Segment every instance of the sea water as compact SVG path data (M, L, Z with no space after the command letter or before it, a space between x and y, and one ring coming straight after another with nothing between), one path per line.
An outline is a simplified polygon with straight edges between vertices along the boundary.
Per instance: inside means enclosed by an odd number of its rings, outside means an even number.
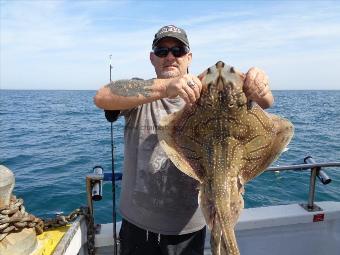
M15 173L16 181L14 194L24 199L26 211L40 217L51 217L60 212L67 214L86 203L85 177L97 165L101 165L105 172L111 172L111 144L110 123L106 121L103 111L95 107L93 103L94 91L34 91L0 90L0 163L6 166ZM273 91L275 103L269 112L288 118L295 125L295 134L287 150L272 166L302 163L305 156L312 156L317 162L340 161L340 91ZM246 185L245 208L254 207L307 202L310 171L298 172L290 171L278 173L267 172L254 179ZM340 201L340 169L326 168L326 171L333 181L327 186L317 182L316 201ZM112 222L112 191L111 182L105 182L103 188L103 200L94 203L96 223ZM115 153L115 172L123 172L123 139L124 119L120 118L113 126ZM116 194L117 207L120 191L120 183L117 181Z

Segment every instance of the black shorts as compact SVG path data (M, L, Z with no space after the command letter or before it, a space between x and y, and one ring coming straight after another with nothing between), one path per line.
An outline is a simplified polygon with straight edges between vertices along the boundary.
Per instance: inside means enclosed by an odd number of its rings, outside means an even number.
M119 234L120 244L120 255L204 255L204 247L206 231L206 227L198 231L192 233L180 235L163 235L144 230L123 219Z

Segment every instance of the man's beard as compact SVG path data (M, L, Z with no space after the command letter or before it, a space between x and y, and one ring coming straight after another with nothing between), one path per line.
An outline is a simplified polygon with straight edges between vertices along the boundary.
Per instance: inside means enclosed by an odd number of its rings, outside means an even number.
M180 71L178 70L173 70L171 71L162 71L161 74L162 78L172 78L179 77L180 75Z

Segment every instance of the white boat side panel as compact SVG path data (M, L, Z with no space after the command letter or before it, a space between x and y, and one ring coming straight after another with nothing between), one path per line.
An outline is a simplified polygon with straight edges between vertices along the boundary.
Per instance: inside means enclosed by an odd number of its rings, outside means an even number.
M321 207L324 211L316 212L308 212L301 207L300 205L296 204L273 206L254 208L245 209L241 215L237 225L236 226L236 230L250 229L257 228L280 226L285 225L289 225L301 223L308 223L313 222L313 216L316 214L325 213L325 220L327 220L339 218L340 207L340 203L336 202L318 202L317 205Z
M303 209L298 204L245 209L236 228L236 234L241 254L244 255L306 255L339 255L340 247L340 202L318 202L317 204L324 210L320 212L308 212ZM210 249L210 231L207 234L205 255L211 254ZM323 213L325 216L324 221L318 222L313 222L313 215Z
M87 227L86 225L86 221L84 216L80 216L72 225L70 229L66 232L64 236L56 248L53 254L54 255L73 255L77 254L82 255L87 254L87 251L85 251L86 247L85 245L87 241L86 232Z
M321 222L310 224L299 224L265 228L259 229L243 230L236 232L236 234L240 249L242 255L259 254L267 254L284 255L288 254L293 255L319 255L323 254L332 255L339 255L340 247L340 242L339 238L340 232L340 222L336 222L332 219L331 221ZM332 231L337 229L337 232Z
M236 233L239 246L242 255L316 255L339 255L340 247L340 202L316 202L324 210L320 212L307 212L297 204L246 209L244 210L236 227ZM112 251L113 240L112 233L113 224L102 224L101 233L96 236L96 245L102 253L99 252L98 255L107 254L104 250L108 251ZM205 255L211 254L210 249L210 231L207 232ZM313 215L324 213L324 220L319 222L313 222ZM117 222L117 234L120 226Z

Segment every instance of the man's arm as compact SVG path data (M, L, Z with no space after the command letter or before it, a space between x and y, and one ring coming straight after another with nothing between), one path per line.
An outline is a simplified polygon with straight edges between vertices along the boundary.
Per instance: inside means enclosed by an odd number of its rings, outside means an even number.
M110 83L99 89L96 94L94 98L94 102L97 107L107 110L120 110L129 109L141 104L147 103L162 98L164 93L164 85L161 80L119 80Z
M119 80L108 84L98 90L96 95L94 98L94 102L97 107L107 110L119 110L130 109L139 105L151 102L163 98L168 97L172 98L178 96L184 99L188 103L192 103L198 99L199 97L202 85L198 78L192 75L184 75L183 77L170 79L134 80ZM194 88L188 87L188 80L194 81L198 85Z
M248 99L255 101L258 105L264 109L268 108L273 105L274 100L273 96L269 87L269 81L267 75L261 70L257 68L252 68L247 72L246 76L243 89Z

